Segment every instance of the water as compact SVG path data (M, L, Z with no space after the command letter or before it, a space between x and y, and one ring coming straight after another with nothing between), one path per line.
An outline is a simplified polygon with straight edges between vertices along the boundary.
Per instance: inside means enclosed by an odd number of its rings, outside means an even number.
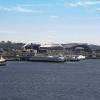
M0 66L0 100L100 100L100 60L86 60L82 61L73 63L49 63L29 62L7 62L7 66Z

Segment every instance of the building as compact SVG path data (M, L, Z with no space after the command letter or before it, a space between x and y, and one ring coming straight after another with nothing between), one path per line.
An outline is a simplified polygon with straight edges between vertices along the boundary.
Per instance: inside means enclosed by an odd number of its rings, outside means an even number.
M47 55L60 56L64 55L64 49L62 45L60 44L55 43L51 43L49 44L45 44L40 46L39 51L41 53L47 54Z

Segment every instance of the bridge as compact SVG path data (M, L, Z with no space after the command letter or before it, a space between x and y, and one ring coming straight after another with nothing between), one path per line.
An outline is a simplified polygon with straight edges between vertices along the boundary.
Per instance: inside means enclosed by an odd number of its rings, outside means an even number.
M72 43L70 44L63 44L63 46L65 50L74 51L77 49L83 50L85 52L92 53L92 51L88 45L86 44L82 44Z

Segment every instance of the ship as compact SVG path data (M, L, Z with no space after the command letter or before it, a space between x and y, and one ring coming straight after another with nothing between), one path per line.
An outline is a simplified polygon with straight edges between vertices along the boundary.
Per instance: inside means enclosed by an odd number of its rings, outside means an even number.
M0 62L0 66L6 65L6 59L4 59L1 55Z
M29 58L29 61L33 61L37 62L35 61L40 62L65 62L66 61L65 57L62 56L62 57L49 56L33 56Z

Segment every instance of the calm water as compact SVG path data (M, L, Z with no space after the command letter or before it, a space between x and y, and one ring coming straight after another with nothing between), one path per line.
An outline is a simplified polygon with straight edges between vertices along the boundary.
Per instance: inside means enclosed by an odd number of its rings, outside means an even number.
M29 62L7 62L7 66L0 66L0 100L100 100L100 60L85 60L83 61L82 61L74 63L49 63Z

